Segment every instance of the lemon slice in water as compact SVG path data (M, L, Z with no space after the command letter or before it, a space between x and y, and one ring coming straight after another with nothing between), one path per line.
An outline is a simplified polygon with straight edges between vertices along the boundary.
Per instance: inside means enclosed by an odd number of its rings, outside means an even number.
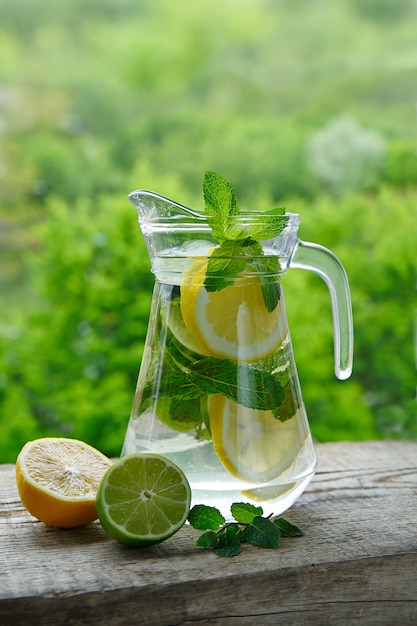
M261 285L260 275L251 271L243 271L232 284L218 291L207 291L204 284L207 267L207 260L198 259L184 274L184 279L181 289L181 311L184 322L202 351L214 356L249 363L265 357L274 352L283 342L287 333L287 325L277 309L272 312L268 311L264 303Z
M283 422L273 416L271 411L259 410L247 408L220 394L211 394L208 400L208 409L214 449L218 457L224 466L231 475L245 482L258 483L268 482L277 478L288 469L297 456L305 441L306 435L302 420L298 420L298 412L291 418Z

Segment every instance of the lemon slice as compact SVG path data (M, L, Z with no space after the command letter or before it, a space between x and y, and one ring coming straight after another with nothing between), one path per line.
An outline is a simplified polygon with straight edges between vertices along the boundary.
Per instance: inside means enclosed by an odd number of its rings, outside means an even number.
M197 342L193 334L188 329L183 320L181 309L180 305L178 301L172 301L169 309L169 313L167 317L167 325L177 340L190 351L207 356L211 356L202 344Z
M249 409L220 394L211 394L208 399L208 409L214 450L227 471L233 476L247 482L258 483L268 482L279 477L284 471L288 469L297 456L303 445L306 437L305 429L297 411L293 417L283 422L273 416L272 411Z
M204 281L207 268L207 260L198 259L184 274L184 279L181 289L181 310L184 323L200 347L201 352L205 352L213 356L247 363L254 362L271 354L281 345L287 334L287 325L283 315L276 309L272 312L268 311L264 303L259 273L243 271L232 284L218 291L208 292L204 286Z

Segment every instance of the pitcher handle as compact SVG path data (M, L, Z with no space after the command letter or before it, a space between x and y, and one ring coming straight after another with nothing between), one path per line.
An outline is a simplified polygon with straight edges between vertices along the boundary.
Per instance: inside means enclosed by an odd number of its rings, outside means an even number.
M336 377L341 380L348 379L352 372L353 356L353 324L351 300L348 280L346 272L340 260L328 249L320 245L299 240L288 267L310 270L319 275L329 287L332 309L334 336L335 371Z

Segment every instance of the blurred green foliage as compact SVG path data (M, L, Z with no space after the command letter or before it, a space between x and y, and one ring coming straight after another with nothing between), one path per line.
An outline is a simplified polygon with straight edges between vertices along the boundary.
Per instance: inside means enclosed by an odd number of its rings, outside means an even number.
M244 0L185 2L122 0L2 0L0 11L0 462L13 461L25 440L59 433L84 439L108 454L119 455L130 411L146 331L153 280L133 209L126 201L126 194L136 187L152 189L198 209L202 207L201 183L205 169L215 169L233 184L242 207L270 208L278 204L301 214L300 238L327 245L342 259L350 279L355 321L355 361L353 378L340 384L333 376L333 336L328 292L318 277L294 270L283 277L290 323L304 397L314 436L320 440L417 437L414 321L416 308L417 165L415 131L416 4L410 0L338 0Z

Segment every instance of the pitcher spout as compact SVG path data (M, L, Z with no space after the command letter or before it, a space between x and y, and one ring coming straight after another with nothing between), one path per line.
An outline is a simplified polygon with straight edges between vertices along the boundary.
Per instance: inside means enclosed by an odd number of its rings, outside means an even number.
M212 249L219 246L219 240L215 237L216 219L220 222L223 218L208 217L204 212L197 211L149 190L135 190L128 195L128 199L138 210L138 221L151 259L171 257L206 257ZM280 234L258 242L262 248L262 255L269 257L278 257L279 261L278 273L282 274L288 267L298 241L297 234L300 220L298 214L284 212L281 217L283 226ZM245 232L251 232L259 225L259 231L268 220L262 212L254 210L242 213L229 220L229 225L234 234L238 232L241 241L246 238ZM242 248L230 246L230 256L222 255L231 259L241 254Z
M204 216L197 212L168 198L149 190L135 190L128 195L129 201L137 208L140 226L147 223L152 224L168 225L172 226L172 223L180 221L187 222L188 220L197 221L204 221Z

